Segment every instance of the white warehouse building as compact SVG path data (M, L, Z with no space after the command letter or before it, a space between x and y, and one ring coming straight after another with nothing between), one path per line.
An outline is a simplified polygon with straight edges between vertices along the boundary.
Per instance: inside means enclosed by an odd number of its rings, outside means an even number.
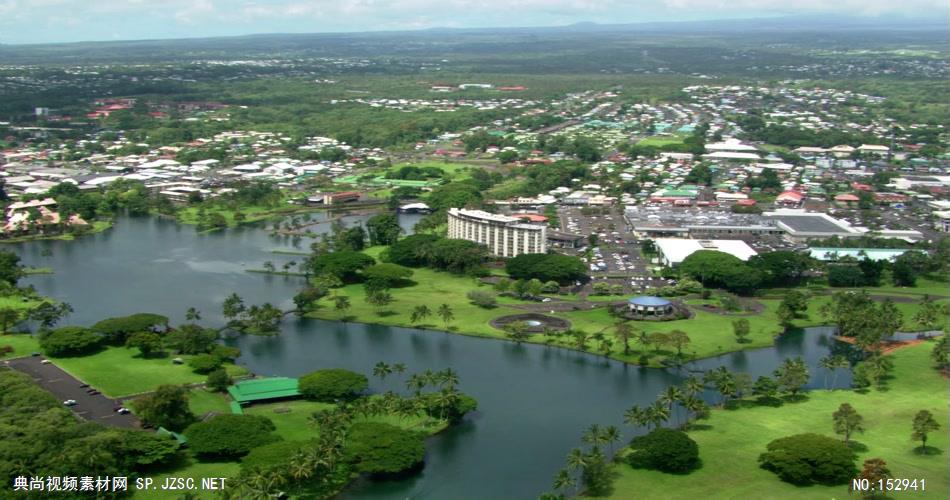
M538 253L545 253L547 249L546 225L527 224L518 218L484 212L486 211L450 208L448 212L448 229L447 234L449 239L462 239L485 245L493 256L514 257L521 254Z
M750 247L742 240L702 240L667 238L660 238L654 240L661 262L668 267L673 267L677 266L690 255L701 250L712 250L726 253L745 261L756 254L755 250Z

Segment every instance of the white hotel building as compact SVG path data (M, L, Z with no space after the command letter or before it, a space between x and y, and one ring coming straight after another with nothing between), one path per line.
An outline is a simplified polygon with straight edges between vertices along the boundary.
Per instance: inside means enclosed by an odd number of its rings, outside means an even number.
M517 218L489 213L484 211L453 208L448 210L448 239L462 239L486 245L492 255L504 257L514 257L521 254L532 253L545 253L547 249L546 234L547 227L543 225L528 224Z

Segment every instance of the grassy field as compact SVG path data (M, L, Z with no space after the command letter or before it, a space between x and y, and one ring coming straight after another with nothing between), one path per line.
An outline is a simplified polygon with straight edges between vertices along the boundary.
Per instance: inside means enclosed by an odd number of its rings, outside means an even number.
M353 284L337 289L334 294L349 296L351 307L345 314L346 320L395 326L430 328L483 337L507 338L506 334L490 325L489 321L495 317L526 312L514 305L532 303L507 297L498 297L498 308L484 309L470 304L465 294L474 289L491 289L473 278L455 275L418 267L411 278L415 285L391 290L394 301L390 306L379 308L366 304L363 285ZM689 319L665 322L632 322L635 329L646 333L682 330L689 335L691 342L682 352L688 358L703 358L738 350L768 346L782 331L776 314L783 291L777 289L758 301L765 307L760 313L743 315L721 314L699 310ZM612 358L638 364L643 356L647 365L658 366L675 356L675 352L667 347L656 352L652 347L645 349L632 340L630 355L624 355L622 343L613 336L615 321L603 307L591 310L559 312L551 314L569 320L573 328L593 335L601 333L606 337ZM920 288L900 289L885 286L868 290L873 296L892 295L897 299L895 306L904 314L904 329L911 330L919 328L912 320L918 306L916 302L907 302L907 298L919 299L923 294L937 292L941 283L922 279ZM792 323L796 327L816 326L827 323L819 312L821 306L831 300L829 295L816 294L810 300L807 312ZM322 300L320 308L308 314L313 317L332 320L342 319L345 315L333 309L332 296ZM749 319L751 332L746 343L736 343L731 322L741 317ZM575 349L579 346L570 337L549 337L534 335L528 341ZM410 318L413 308L425 304L434 315L416 324L411 323ZM434 312L443 302L452 308L455 319L446 324ZM586 347L587 351L603 354L600 342L590 341ZM366 253L378 259L382 247L369 248ZM606 301L624 300L625 296L597 297ZM560 296L565 300L577 300L571 296ZM942 304L950 301L940 298Z
M28 356L32 353L40 351L38 342L33 336L26 334L8 334L4 335L0 335L0 346L9 346L13 348L13 352L6 354L0 354L0 359L4 359Z
M206 376L194 373L187 364L177 365L172 363L172 356L161 358L142 358L136 349L121 347L109 347L100 352L89 356L53 359L56 365L85 383L89 384L111 397L123 397L151 391L163 384L187 384L204 383ZM228 370L234 375L242 375L245 369L233 365L228 365ZM188 356L180 356L187 361Z
M268 417L275 425L276 429L275 433L285 440L301 441L316 438L320 431L309 424L309 418L314 412L323 411L333 408L333 404L299 400L250 405L244 408L245 414ZM234 477L240 472L240 461L215 462L198 460L186 452L183 460L149 476L158 484L170 477L193 478L200 484L201 478L214 477ZM230 413L227 395L209 392L202 389L192 389L189 402L193 412L200 416L210 411L221 413ZM445 428L446 423L422 417L408 419L389 415L374 416L357 418L357 421L370 421L383 422L403 428L417 430L433 434ZM150 491L137 493L133 496L137 498L180 499L181 495L173 492Z
M949 395L947 380L931 368L929 356L932 344L922 344L897 350L892 356L895 363L894 376L885 391L872 390L864 394L848 390L809 392L806 401L775 407L750 405L737 409L715 410L701 429L688 432L699 445L702 468L687 475L675 475L645 470L634 470L624 463L614 466L618 474L612 498L704 498L741 499L749 498L792 499L810 498L817 499L849 498L848 486L821 486L797 487L781 481L772 473L759 468L756 460L771 440L794 434L812 432L834 436L831 415L841 403L850 403L864 418L865 432L852 438L868 448L859 452L858 467L865 459L876 457L884 458L895 478L926 479L927 492L892 493L891 498L948 498L950 494L950 465L946 457L950 443L950 435L947 431ZM927 455L916 452L919 443L911 440L913 414L922 409L931 411L944 428L930 434L929 445L940 450L939 454Z
M661 147L669 145L679 144L683 144L684 136L652 136L643 139L636 143L639 146Z

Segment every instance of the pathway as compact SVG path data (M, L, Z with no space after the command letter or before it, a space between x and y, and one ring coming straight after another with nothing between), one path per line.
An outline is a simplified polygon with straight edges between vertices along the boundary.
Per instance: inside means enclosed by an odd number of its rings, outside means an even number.
M134 428L140 428L141 424L135 416L130 413L124 414L116 413L115 408L123 406L122 400L112 400L101 394L91 395L86 392L91 389L82 382L51 363L43 363L44 358L36 356L3 361L4 365L31 376L42 388L50 392L60 401L74 400L78 403L70 408L76 415L90 421L117 427Z

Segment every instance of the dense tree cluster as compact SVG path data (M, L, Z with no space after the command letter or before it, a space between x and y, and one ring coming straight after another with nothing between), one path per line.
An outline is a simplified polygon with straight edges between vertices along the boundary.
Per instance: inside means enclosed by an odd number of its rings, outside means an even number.
M537 279L543 281L555 281L561 284L566 284L586 277L586 266L579 258L555 253L547 254L525 254L519 255L506 261L506 271L514 279Z
M449 239L427 234L418 234L402 239L391 245L385 257L389 262L410 267L426 266L459 274L473 271L481 267L488 255L487 249L482 245L465 240Z
M767 446L767 452L760 455L759 462L762 467L775 473L784 481L798 485L821 484L830 485L845 484L859 472L855 465L855 454L847 444L832 438L812 433L806 433L773 440Z
M83 475L123 477L133 478L146 473L153 467L169 463L177 457L179 445L175 440L144 431L119 429L79 420L50 394L36 385L29 376L7 369L0 369L0 475L11 480L17 476L71 476L82 470Z
M664 472L679 473L687 472L697 466L699 461L698 445L684 432L677 430L665 428L658 428L645 435L634 438L629 445L632 451L627 457L628 463L635 468L644 468L660 470Z
M270 420L263 416L251 415L222 414L214 417L207 421L194 423L185 429L184 434L187 438L189 449L199 456L209 458L226 459L239 457L245 455L254 448L279 440L281 438L273 433L275 426Z
M342 399L350 399L360 394L368 388L368 380L364 375L343 369L322 369L301 376L298 381L300 393L306 398L318 401L331 402Z
M385 423L375 422L357 422L350 427L347 433L345 457L360 472L377 475L394 475L417 467L422 464L425 452L424 441L424 434L399 428Z
M691 277L707 287L722 288L741 295L747 295L753 293L762 283L761 272L738 258L727 253L711 250L700 250L688 256L679 266L681 273Z

